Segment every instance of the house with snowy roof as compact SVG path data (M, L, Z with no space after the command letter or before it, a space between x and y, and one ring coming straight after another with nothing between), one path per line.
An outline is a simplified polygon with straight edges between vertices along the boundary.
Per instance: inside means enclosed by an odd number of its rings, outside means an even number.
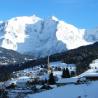
M89 65L91 69L98 69L98 59L96 59L92 61L93 62L89 64L91 65Z

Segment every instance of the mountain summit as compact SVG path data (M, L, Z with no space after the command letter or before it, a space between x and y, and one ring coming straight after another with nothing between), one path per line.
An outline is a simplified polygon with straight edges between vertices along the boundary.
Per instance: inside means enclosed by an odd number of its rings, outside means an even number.
M55 53L59 53L67 50L76 48L80 46L89 44L97 41L98 39L98 37L97 30L92 31L92 30L79 29L76 27L72 25L58 19L54 16L53 16L49 19L43 19L38 17L34 15L28 17L26 16L13 18L9 20L2 22L0 22L0 46L7 49L11 49L19 52L25 54L29 54L34 56L35 57L42 57L50 55Z

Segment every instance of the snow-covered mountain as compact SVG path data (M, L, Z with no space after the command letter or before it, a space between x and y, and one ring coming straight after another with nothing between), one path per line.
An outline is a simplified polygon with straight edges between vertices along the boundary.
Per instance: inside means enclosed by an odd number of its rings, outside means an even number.
M0 46L7 49L11 49L17 51L21 53L24 53L32 55L35 57L41 57L56 53L59 53L66 50L76 48L80 46L89 44L94 42L98 40L98 34L96 33L97 31L91 33L87 33L90 32L84 29L79 29L76 27L72 25L60 20L53 16L49 19L42 19L34 15L32 16L28 16L30 17L25 16L21 17L16 17L9 20L3 22L2 20L0 23Z

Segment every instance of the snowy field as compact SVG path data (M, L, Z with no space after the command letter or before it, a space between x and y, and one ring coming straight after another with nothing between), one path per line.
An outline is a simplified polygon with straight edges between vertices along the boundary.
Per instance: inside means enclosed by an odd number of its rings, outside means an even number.
M88 84L74 85L75 84L69 85L68 85L61 87L50 90L43 92L39 93L26 96L25 98L98 98L98 81L94 81Z

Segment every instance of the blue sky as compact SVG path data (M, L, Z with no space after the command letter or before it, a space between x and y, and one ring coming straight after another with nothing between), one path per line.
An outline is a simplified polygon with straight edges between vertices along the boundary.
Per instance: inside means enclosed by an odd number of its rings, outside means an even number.
M68 23L70 23L80 28L91 28L98 27L98 20L97 22L98 16L98 0L0 0L0 20L5 20L9 19L13 17L20 16L30 16L34 14L35 14L40 17L44 18L48 18L52 16L55 16L67 22Z

